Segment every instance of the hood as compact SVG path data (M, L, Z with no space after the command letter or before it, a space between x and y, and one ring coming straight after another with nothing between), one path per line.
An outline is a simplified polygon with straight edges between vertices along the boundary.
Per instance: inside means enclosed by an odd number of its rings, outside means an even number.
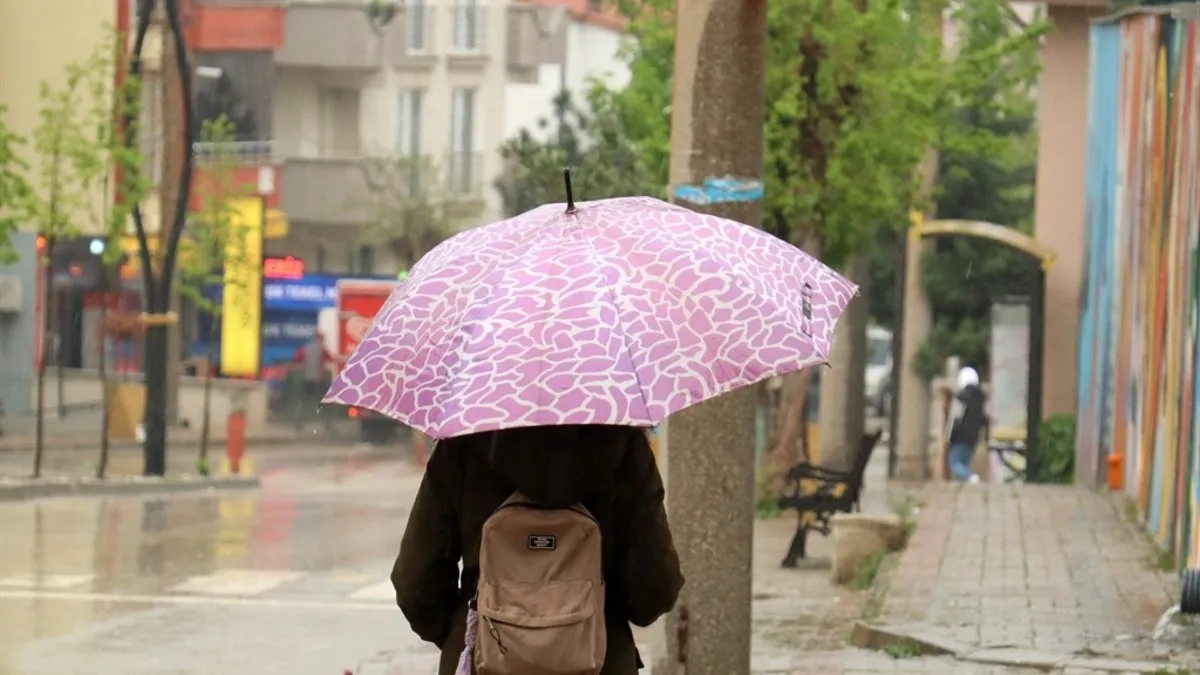
M971 386L979 387L979 376L976 370L970 367L965 367L959 370L957 378L957 390L961 391Z
M480 447L487 462L503 480L527 497L546 507L561 508L610 492L615 482L617 470L633 440L632 435L645 433L638 428L594 425L570 425L525 428L492 432Z

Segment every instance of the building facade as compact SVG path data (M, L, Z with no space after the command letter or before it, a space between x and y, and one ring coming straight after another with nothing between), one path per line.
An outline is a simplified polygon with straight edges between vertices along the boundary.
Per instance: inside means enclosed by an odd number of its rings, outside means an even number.
M630 76L627 64L618 57L625 36L626 22L613 5L582 0L529 0L512 5L509 24L510 55L505 116L505 137L512 137L524 130L540 138L550 137L556 127L556 101L565 91L575 105L582 105L594 79L612 88L621 88L627 84Z
M370 21L361 2L296 2L286 5L284 43L276 54L272 121L276 154L282 163L282 207L289 219L289 236L267 250L302 257L313 271L367 275L398 272L411 255L393 245L408 209L425 200L445 213L446 226L453 229L499 218L499 199L492 185L501 168L495 151L504 134L505 59L507 44L505 4L460 0L454 3L414 2L398 5L386 24Z

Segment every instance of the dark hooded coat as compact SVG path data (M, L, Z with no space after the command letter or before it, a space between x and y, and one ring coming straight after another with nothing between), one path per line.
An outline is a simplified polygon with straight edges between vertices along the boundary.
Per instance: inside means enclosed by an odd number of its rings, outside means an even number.
M640 661L629 624L648 626L673 607L684 582L665 513L663 484L644 431L632 427L560 426L483 433L440 441L432 455L413 506L391 577L399 606L416 634L443 650L438 675L453 675L463 646L467 605L476 585L482 525L514 489L545 506L559 508L582 502L596 517L602 532L606 593L607 655L602 675L636 674ZM457 564L461 559L463 570L461 580Z

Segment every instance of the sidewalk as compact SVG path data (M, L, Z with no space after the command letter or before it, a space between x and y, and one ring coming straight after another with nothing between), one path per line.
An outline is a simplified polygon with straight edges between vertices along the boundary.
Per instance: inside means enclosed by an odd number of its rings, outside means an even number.
M1149 639L1162 612L1179 601L1176 574L1156 569L1157 550L1137 524L1124 520L1112 496L1070 486L972 486L936 485L929 488L916 531L898 564L877 623L912 635L917 633L974 650L1004 650L1060 657L1079 656L1102 659L1195 661L1195 654L1178 653Z
M795 528L795 515L789 512L779 518L756 522L755 534L751 672L755 675L880 675L884 673L943 675L1030 675L1037 671L993 665L965 663L949 657L896 659L884 653L847 647L848 638L853 626L867 613L872 591L856 591L844 586L834 586L830 580L831 545L827 538L814 534L808 538L808 560L798 569L784 569L779 566ZM893 514L896 505L918 497L917 493L887 481L887 452L875 452L866 472L861 511L868 514Z

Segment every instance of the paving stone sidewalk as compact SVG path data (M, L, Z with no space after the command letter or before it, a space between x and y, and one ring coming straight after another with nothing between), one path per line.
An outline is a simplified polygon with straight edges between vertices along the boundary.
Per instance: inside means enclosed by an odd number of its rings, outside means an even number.
M809 560L798 569L781 569L779 565L794 530L794 514L755 523L752 671L753 675L878 675L882 674L979 675L1029 675L1043 670L961 662L949 657L896 659L883 653L851 648L846 645L851 628L864 611L869 594L831 585L829 578L829 541L815 534L809 538ZM437 657L432 648L406 635L395 650L364 659L352 673L356 675L427 675L435 670ZM886 489L886 454L880 453L882 459L868 468L863 507L866 513L892 513L892 503L903 499L902 491ZM654 656L662 653L661 632L654 627L635 632L647 664L655 662ZM656 669L651 675L685 675Z
M1145 660L1195 661L1195 656L1149 640L1160 614L1178 600L1177 575L1156 569L1157 551L1138 525L1124 520L1112 496L1071 486L970 486L938 485L927 490L916 531L898 565L879 618L880 624L913 630L971 648L1014 648L1055 654Z

